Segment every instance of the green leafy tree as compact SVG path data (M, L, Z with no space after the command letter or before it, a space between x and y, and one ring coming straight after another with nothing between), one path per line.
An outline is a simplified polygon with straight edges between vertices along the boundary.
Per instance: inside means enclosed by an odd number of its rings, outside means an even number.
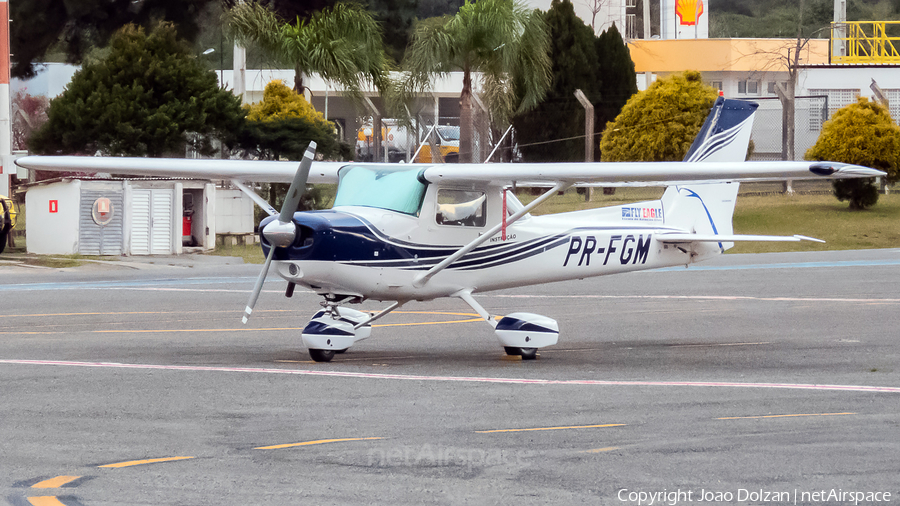
M373 14L374 19L380 23L384 32L383 39L387 53L394 62L400 62L408 45L416 18L417 0L367 0L368 7Z
M10 18L14 21L10 25L10 40L13 57L12 76L27 78L35 75L34 61L42 61L50 52L61 51L67 62L80 63L87 52L93 48L107 45L112 35L123 26L130 23L150 28L160 21L171 21L177 28L179 37L193 41L199 32L200 12L214 0L105 0L101 2L94 0L21 0L9 2Z
M615 121L608 123L601 139L602 161L679 161L683 159L715 101L717 94L715 89L703 84L701 74L694 70L660 79L644 91L636 94L628 101Z
M861 165L879 169L887 172L889 181L900 180L900 127L894 124L887 108L864 97L860 97L857 103L849 105L837 111L831 119L825 123L816 144L806 152L805 157L810 160L826 160ZM878 198L878 193L872 179L833 180L834 193L840 201L848 200L851 209L864 209L875 204Z
M381 29L371 15L359 5L340 3L331 8L313 13L309 19L296 18L294 23L285 22L272 9L257 3L239 3L226 14L228 25L236 39L243 44L255 44L263 51L280 63L293 66L296 72L294 90L302 93L304 74L317 73L324 79L341 84L353 97L360 97L362 86L371 83L381 89L386 87L386 60L383 46Z
M427 89L436 75L445 75L453 71L463 71L463 83L460 95L460 162L472 162L474 142L473 143L472 81L474 73L480 73L486 93L485 97L493 110L503 118L535 107L543 97L550 83L549 39L542 15L513 0L480 0L476 3L466 2L455 16L423 20L416 26L410 46L406 51L402 67L407 71L406 79L401 85L401 94L408 97ZM514 89L510 76L518 76L519 89Z
M246 126L240 134L237 144L247 155L262 159L277 160L281 159L300 160L310 141L315 141L317 145L317 155L326 158L348 158L352 147L337 141L333 124L329 122L301 95L295 92L277 79L267 84L262 101L245 107L247 114ZM324 204L325 195L320 188L311 187L304 194L299 209L321 208ZM269 201L276 209L280 207L289 186L285 184L268 184Z
M551 84L544 99L534 108L513 118L512 124L515 128L520 149L526 161L584 161L584 124L585 110L573 94L579 88L596 107L600 102L600 75L597 71L594 31L574 13L573 4L568 0L553 0L550 8L544 15L550 38Z
M210 153L212 138L227 140L239 127L244 115L238 98L231 93L218 87L215 72L203 68L187 45L177 38L174 26L170 23L159 23L148 36L142 28L129 24L112 37L108 55L100 60L88 62L75 75L65 91L50 103L47 122L29 139L30 150L42 153L92 153L99 151L107 155L160 156L184 153L185 147L189 144L202 153Z
M614 121L630 98L638 92L634 63L631 58L628 48L615 25L612 26L595 39L595 44L598 61L596 72L600 81L600 91L601 100L595 106L595 125L601 130L609 121Z
M317 142L317 155L327 159L344 158L350 153L350 147L338 142L333 124L329 122L301 95L295 92L278 80L273 80L265 87L262 101L245 107L247 114L246 126L239 139L238 146L249 155L262 159L277 160L281 159L300 160L310 140Z

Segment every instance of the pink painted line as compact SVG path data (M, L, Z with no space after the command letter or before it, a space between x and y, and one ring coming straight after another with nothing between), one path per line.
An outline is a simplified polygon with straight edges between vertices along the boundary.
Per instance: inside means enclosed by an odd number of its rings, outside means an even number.
M228 372L262 374L278 374L368 379L487 383L554 385L608 386L654 386L671 387L675 386L692 387L759 388L869 392L890 393L900 393L900 387L851 385L768 383L712 382L673 381L633 381L585 380L561 380L485 377L442 376L366 373L326 370L300 370L265 368L256 368L131 364L100 362L92 362L0 359L0 364L17 365L45 365L58 366L150 370L213 372Z
M506 294L502 295L491 295L492 297L507 298L540 298L545 299L549 298L560 299L662 299L685 300L742 300L772 302L835 302L858 303L900 303L900 298L829 298L807 297L764 297L742 296L680 295L549 295Z

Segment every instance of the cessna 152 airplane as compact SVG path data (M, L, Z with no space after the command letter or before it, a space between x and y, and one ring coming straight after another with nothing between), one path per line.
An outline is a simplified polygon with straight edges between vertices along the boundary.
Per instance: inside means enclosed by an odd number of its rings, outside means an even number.
M245 310L244 323L252 312L271 265L287 283L286 297L299 285L323 296L322 308L302 330L302 339L315 361L328 361L371 333L371 323L407 303L454 296L468 303L491 327L508 354L534 359L538 349L558 343L558 322L548 317L519 311L496 319L473 298L474 293L566 280L694 263L721 254L736 241L785 241L816 240L801 236L754 236L733 234L732 217L740 181L869 177L885 175L875 169L832 162L744 162L757 103L719 98L683 162L518 164L388 164L315 162L312 142L298 168L295 162L260 161L28 156L15 162L29 169L195 177L230 180L271 215L258 225L266 260ZM574 185L615 186L668 186L660 200L541 216L528 213L550 197ZM307 183L340 182L331 210L295 212ZM280 214L252 191L246 183L292 181ZM525 206L509 189L512 185L553 187ZM371 315L344 306L368 299L391 302L385 310Z

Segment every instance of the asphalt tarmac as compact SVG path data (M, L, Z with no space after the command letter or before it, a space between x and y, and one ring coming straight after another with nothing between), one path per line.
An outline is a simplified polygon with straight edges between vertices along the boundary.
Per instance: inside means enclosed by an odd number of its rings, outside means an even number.
M220 257L135 258L60 270L0 263L0 504L22 505L423 504L883 504L900 502L900 250L726 256L694 267L625 274L475 296L491 313L533 312L558 320L561 341L534 361L508 360L491 330L465 303L454 299L411 304L377 322L370 338L326 364L310 362L299 332L319 306L316 295L297 291L291 300L283 296L285 282L270 276L248 326L239 321L259 267ZM379 310L385 305L367 301L358 309Z

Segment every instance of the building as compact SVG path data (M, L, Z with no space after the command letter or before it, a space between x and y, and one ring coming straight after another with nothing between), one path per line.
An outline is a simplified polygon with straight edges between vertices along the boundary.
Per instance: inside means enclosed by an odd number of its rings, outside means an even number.
M775 160L782 158L782 106L777 94L777 84L786 84L790 77L788 55L796 54L797 39L682 39L678 40L633 40L628 44L638 77L638 89L645 89L659 77L689 70L699 70L707 83L723 92L726 97L753 100L760 104L756 117L753 133L754 151L752 159ZM847 63L830 55L831 39L812 39L803 41L796 69L795 136L794 159L802 159L806 150L814 144L825 121L838 109L856 101L859 96L876 98L876 89L887 99L894 121L900 120L900 56L895 63L878 57L864 62Z
M137 179L81 177L75 178L65 177L31 184L26 193L26 226L29 231L27 249L29 253L47 254L118 255L170 255L192 250L199 251L214 249L215 233L223 229L231 229L241 233L252 233L254 224L240 221L247 204L232 202L234 196L226 192L221 202L214 184L208 181L181 179ZM220 205L226 208L221 218L215 210ZM224 222L217 228L219 218Z

